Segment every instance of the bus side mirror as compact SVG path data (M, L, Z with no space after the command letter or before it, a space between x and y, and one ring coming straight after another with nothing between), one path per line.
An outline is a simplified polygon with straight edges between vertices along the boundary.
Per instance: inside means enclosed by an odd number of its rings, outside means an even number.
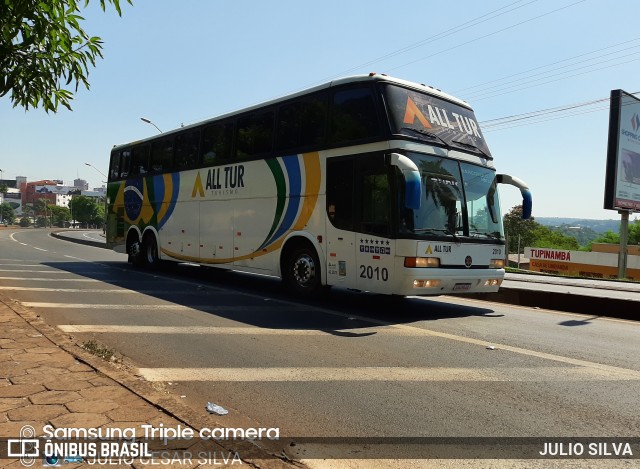
M520 189L523 198L523 202L522 207L523 207L522 214L522 219L528 219L531 217L532 207L532 196L530 191L527 185L521 180L515 177L504 174L499 174L496 176L498 184L509 184L514 186Z
M409 209L419 209L421 204L422 190L420 171L414 162L406 156L392 152L390 161L391 165L398 167L402 173L405 180L405 207Z

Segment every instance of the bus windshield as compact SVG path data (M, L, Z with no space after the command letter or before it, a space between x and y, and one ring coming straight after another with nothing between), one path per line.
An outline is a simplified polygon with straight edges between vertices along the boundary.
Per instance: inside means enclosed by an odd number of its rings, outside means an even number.
M404 214L401 224L401 233L406 233L421 237L443 236L452 237L463 236L499 240L503 240L503 232L499 202L496 188L495 171L465 162L429 155L409 152L407 156L413 161L420 170L423 198L419 209L411 209L403 208Z

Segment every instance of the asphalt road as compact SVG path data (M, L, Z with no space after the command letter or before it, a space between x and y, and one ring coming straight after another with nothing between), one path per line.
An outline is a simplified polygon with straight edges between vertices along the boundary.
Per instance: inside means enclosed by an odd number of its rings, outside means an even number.
M198 412L210 401L230 410L224 422L234 426L280 428L280 435L298 442L288 450L302 459L326 456L332 448L317 449L305 439L312 437L372 438L459 437L479 438L552 437L635 438L640 434L638 403L640 376L640 327L634 322L449 297L395 299L353 292L331 291L317 301L304 301L288 295L276 280L184 265L149 273L128 267L125 256L106 250L51 238L45 230L0 231L0 288L3 294L38 312L50 324L73 336L80 343L95 339L127 358L137 374L182 398ZM372 445L363 440L345 450L353 457L365 457ZM389 458L405 457L396 450L392 444Z

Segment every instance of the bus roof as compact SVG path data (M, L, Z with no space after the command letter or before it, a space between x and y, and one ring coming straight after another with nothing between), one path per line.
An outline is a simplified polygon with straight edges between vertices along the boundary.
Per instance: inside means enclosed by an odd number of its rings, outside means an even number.
M177 132L194 127L221 120L260 108L269 106L318 91L340 85L367 81L392 83L440 98L466 108L471 109L468 103L431 86L413 82L389 76L385 74L372 72L368 74L356 75L336 79L326 83L309 88L270 100L215 116L189 125L163 132L162 135L170 135ZM114 145L113 149L125 146L128 146L159 138L159 134L154 136L122 144Z

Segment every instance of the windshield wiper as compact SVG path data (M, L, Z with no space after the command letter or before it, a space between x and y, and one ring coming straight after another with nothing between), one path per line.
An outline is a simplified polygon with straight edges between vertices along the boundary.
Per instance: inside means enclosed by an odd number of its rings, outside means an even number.
M459 238L458 237L454 232L449 229L445 228L423 228L421 229L417 229L411 230L415 233L425 233L429 232L434 234L439 233L444 233L452 236L454 240L458 243L460 242Z
M406 130L417 133L424 137L441 142L443 145L447 146L447 142L440 137L436 134L432 132L427 131L427 130L411 128L409 127L404 127L399 130L403 131Z
M450 141L456 145L474 150L476 152L480 153L481 156L488 160L493 160L493 157L487 154L475 145L464 142L457 140L453 140L453 139Z
M498 234L494 233L475 231L470 231L470 235L473 236L485 236L492 239L499 240L503 240L503 237Z

